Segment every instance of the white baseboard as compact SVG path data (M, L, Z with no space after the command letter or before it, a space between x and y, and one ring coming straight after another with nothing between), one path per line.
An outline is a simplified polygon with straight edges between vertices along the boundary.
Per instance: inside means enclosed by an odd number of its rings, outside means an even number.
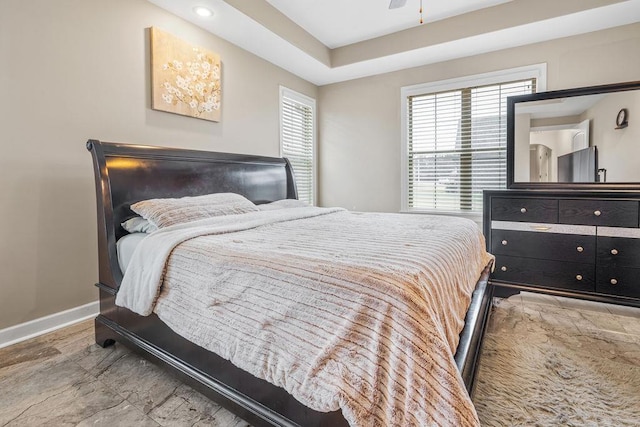
M99 302L95 301L87 304L60 312L7 328L0 330L0 349L37 336L95 317L99 314Z

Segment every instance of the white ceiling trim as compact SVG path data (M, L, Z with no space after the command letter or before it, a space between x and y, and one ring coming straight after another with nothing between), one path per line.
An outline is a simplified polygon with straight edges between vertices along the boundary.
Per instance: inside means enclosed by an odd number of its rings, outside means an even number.
M564 16L440 44L338 67L331 68L317 60L221 0L180 1L168 0L148 0L153 3L258 56L318 86L414 67L530 44L640 22L640 0L631 0ZM192 8L197 5L205 5L215 11L215 17L211 19L199 18L193 13Z

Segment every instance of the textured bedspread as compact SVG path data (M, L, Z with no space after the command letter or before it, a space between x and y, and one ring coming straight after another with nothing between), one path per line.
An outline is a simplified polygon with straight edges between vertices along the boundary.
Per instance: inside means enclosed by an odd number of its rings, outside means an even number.
M386 426L479 425L477 416L455 364L453 356L474 285L491 256L485 252L484 240L475 223L465 219L437 216L392 214L362 214L333 209L295 208L228 216L199 221L189 226L174 226L152 234L138 246L115 301L143 315L153 311L176 332L195 343L227 359L239 367L286 390L305 405L319 411L341 410L351 426Z

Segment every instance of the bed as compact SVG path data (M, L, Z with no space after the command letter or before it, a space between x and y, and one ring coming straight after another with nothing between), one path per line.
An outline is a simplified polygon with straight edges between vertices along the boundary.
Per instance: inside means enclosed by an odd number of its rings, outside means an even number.
M256 426L334 426L349 425L341 410L318 411L302 404L286 390L237 367L228 360L180 336L154 313L143 316L114 303L123 280L123 274L118 261L117 241L128 233L119 224L133 216L130 206L140 200L194 196L215 193L234 193L242 195L258 206L284 199L297 199L297 194L292 169L287 159L112 143L89 140L86 145L93 158L97 203L99 278L100 314L95 321L96 342L103 347L118 341L167 368L185 382ZM490 305L492 289L487 280L490 267L489 262L477 279L466 314L454 358L457 370L469 394L472 389L478 355ZM328 214L347 215L341 212L326 212Z

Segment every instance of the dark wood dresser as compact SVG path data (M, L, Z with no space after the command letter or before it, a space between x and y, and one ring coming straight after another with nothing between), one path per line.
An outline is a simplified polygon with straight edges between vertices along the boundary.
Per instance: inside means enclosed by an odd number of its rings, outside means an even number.
M492 275L492 283L500 287L520 290L525 289L609 302L640 306L640 193L619 192L513 190L484 191L484 231L488 250L496 256L495 270Z

